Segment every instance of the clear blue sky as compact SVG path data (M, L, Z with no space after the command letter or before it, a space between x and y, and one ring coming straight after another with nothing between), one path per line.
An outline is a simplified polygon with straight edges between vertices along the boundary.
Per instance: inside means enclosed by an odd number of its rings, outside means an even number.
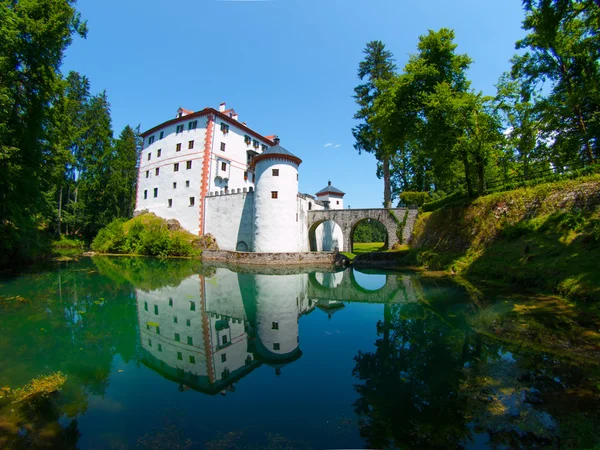
M352 97L354 88L358 83L357 70L366 42L380 39L394 55L399 68L403 67L409 55L415 52L419 35L444 27L455 29L458 52L467 54L475 61L469 73L473 88L492 95L499 76L510 67L509 60L515 52L514 43L525 34L521 29L523 14L520 0L431 0L427 1L375 0L288 0L254 1L178 0L169 2L154 0L79 0L77 6L89 28L87 40L76 39L68 50L62 71L76 70L89 77L93 92L106 90L112 106L113 127L117 136L125 125L140 125L145 130L173 117L179 106L195 111L224 101L239 113L241 120L263 135L279 134L283 146L304 160L300 168L300 191L313 194L332 180L333 185L346 192L345 202L354 208L381 207L384 183L375 176L376 163L373 156L355 151L351 132L356 106Z

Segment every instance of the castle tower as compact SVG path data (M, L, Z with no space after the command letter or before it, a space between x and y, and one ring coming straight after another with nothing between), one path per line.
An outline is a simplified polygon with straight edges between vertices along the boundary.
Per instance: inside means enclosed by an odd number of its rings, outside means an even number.
M254 252L295 252L299 250L299 238L297 230L298 211L297 207L298 185L298 168L302 161L290 152L279 145L279 138L274 138L275 145L252 159L252 165L255 171L255 183L254 206L255 215L254 230Z

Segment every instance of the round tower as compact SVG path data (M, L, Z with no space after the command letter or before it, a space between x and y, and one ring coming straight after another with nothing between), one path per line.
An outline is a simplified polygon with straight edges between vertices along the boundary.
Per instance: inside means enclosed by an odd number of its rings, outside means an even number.
M298 211L297 203L298 189L298 168L302 161L290 152L279 145L279 138L274 138L275 145L257 156L252 160L255 176L254 213L255 218L254 239L254 252L296 252L299 248L299 239L296 222Z

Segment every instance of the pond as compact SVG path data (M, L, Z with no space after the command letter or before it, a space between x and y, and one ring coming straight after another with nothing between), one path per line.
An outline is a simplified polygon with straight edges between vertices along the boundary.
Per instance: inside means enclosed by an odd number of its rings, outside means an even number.
M193 261L119 257L93 257L32 270L17 277L0 279L0 385L17 389L35 378L60 372L67 378L60 390L44 400L30 404L14 401L8 394L0 399L0 448L163 449L304 448L589 448L600 441L600 394L598 320L560 299L506 292L490 294L451 279L417 272L288 269L232 270Z

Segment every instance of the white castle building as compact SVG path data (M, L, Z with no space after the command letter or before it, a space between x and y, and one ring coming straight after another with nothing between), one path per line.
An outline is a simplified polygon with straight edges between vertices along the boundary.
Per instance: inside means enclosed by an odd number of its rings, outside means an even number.
M280 145L279 137L260 135L238 120L238 114L222 102L218 111L211 107L193 113L180 107L175 118L150 129L142 134L144 145L139 165L136 211L146 210L166 219L177 219L186 230L198 235L213 234L222 250L264 252L299 252L310 251L307 224L308 210L343 209L343 192L329 184L314 196L298 193L300 159ZM332 220L319 225L315 232L315 251L343 251L342 230Z

